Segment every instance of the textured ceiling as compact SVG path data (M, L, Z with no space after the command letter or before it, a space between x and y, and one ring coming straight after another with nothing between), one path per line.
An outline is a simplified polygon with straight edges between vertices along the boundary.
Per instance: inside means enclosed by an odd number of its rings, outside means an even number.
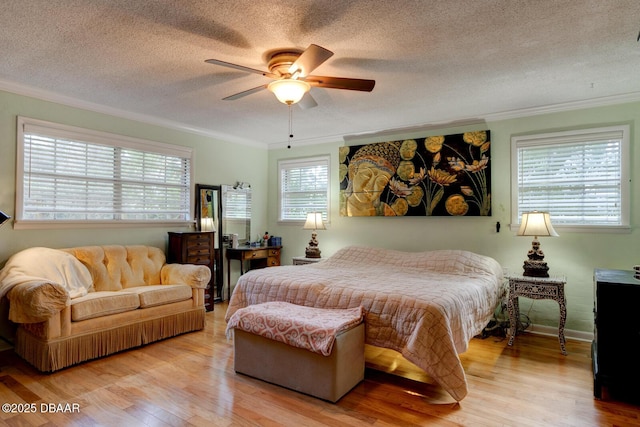
M0 89L28 92L78 105L156 123L162 122L236 142L263 143L273 147L286 146L289 132L288 111L267 89L234 101L222 101L227 96L271 81L265 77L205 63L205 59L214 58L266 71L266 53L277 48L303 49L313 42L335 53L312 74L377 80L372 93L316 88L310 90L319 106L308 109L293 108L293 144L341 140L344 135L511 115L569 105L586 105L613 99L640 100L640 0L491 0L389 1L172 0L3 0L0 15Z

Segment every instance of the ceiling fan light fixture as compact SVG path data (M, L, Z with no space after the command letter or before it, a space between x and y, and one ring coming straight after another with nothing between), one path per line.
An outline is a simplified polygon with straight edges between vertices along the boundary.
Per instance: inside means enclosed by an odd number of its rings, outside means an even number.
M273 92L279 101L285 104L290 105L294 104L300 101L305 94L310 90L310 85L305 81L293 79L282 79L280 80L275 80L268 85L268 89Z

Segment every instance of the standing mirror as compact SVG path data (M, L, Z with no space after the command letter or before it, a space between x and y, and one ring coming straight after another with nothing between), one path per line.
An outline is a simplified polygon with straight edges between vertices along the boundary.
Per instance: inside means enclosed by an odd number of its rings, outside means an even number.
M196 184L196 229L199 231L214 231L214 271L212 271L213 286L215 291L213 296L215 301L221 301L223 298L223 273L222 250L222 201L221 187L201 184Z
M238 235L238 242L239 246L248 245L251 240L251 185L245 182L238 182L235 186L226 185L222 185L222 192L223 208L222 212L223 232L225 236ZM230 245L232 237L228 237Z

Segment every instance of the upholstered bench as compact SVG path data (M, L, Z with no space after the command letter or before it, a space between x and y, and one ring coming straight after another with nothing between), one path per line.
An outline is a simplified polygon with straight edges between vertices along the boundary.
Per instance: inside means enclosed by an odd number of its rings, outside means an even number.
M336 402L364 379L364 335L363 308L343 309L323 309L296 305L283 302L269 302L249 306L239 310L228 320L227 333L233 330L234 340L234 368L237 372L332 402Z

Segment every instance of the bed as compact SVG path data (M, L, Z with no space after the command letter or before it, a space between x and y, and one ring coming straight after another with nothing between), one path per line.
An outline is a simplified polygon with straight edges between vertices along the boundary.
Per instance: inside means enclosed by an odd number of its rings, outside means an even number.
M318 263L299 266L281 266L249 271L240 277L232 294L225 317L227 321L239 309L250 305L273 301L283 301L300 305L324 308L351 308L361 306L365 309L366 344L393 349L427 373L458 402L467 395L467 383L465 373L458 355L466 351L471 338L480 333L491 319L502 295L503 290L502 267L492 258L464 250L439 250L423 252L410 252L358 246L350 246L340 250L330 257Z

